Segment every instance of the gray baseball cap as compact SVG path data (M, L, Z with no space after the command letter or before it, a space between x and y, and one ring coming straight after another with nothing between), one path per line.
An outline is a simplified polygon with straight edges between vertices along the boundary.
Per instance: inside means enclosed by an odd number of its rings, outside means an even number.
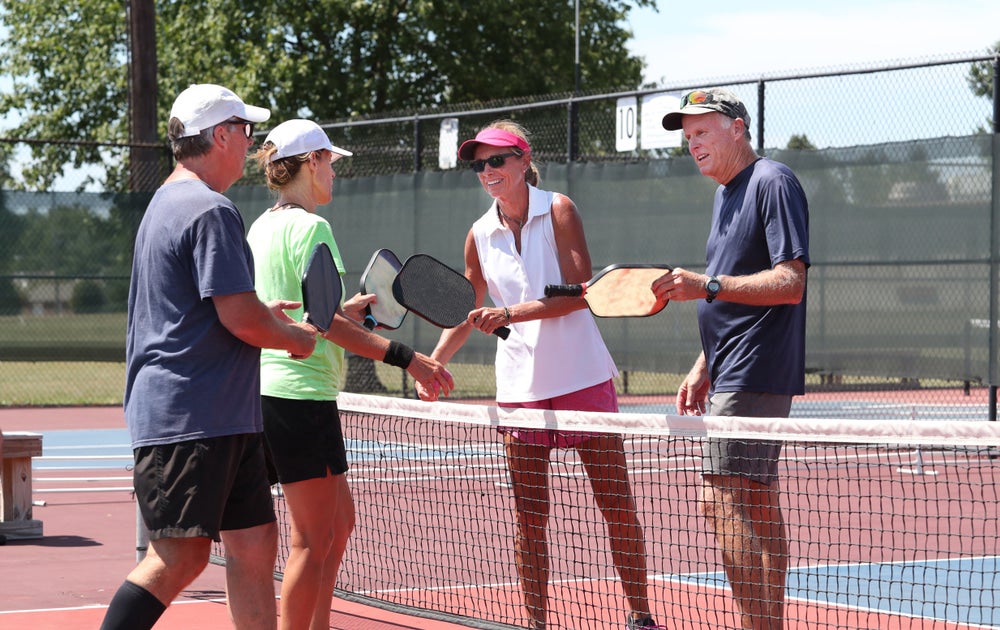
M742 118L749 129L750 117L744 104L730 91L718 88L695 90L684 95L680 102L679 110L665 114L661 125L667 130L678 130L682 128L682 120L684 115L694 115L715 112L720 112L733 119Z

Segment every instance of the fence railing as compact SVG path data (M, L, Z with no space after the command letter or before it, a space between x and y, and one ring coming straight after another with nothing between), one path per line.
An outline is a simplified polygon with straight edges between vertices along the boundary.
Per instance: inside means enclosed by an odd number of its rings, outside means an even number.
M657 113L688 88L724 86L739 94L750 108L756 144L765 153L792 165L806 186L811 205L814 263L810 276L810 368L815 387L864 386L879 379L901 385L974 387L998 382L997 322L1000 222L997 147L1000 100L994 80L992 99L974 96L968 84L972 64L986 64L998 75L1000 57L986 55L806 74L740 78L625 92L561 96L323 124L335 143L356 153L338 161L334 203L319 210L333 225L350 271L356 275L375 248L389 246L401 254L431 251L455 266L461 265L461 242L471 222L486 206L481 189L453 158L456 144L495 118L513 117L530 129L534 158L542 167L545 186L568 193L582 210L595 266L628 260L697 265L703 260L712 183L697 173L676 137L663 137ZM0 384L0 403L11 379L3 370L21 370L26 362L121 362L132 240L150 195L109 189L91 192L0 190ZM615 357L628 372L621 387L638 393L669 390L657 374L680 372L698 345L690 314L678 308L668 317L638 326L601 322ZM228 192L250 221L268 204L269 196L254 165L248 164L246 177ZM107 181L127 185L129 146L112 145L86 175L99 181L103 167L118 174ZM469 343L468 361L490 371L490 347ZM28 153L37 141L0 139L9 154ZM171 166L165 145L161 165L151 182L159 182ZM398 375L372 374L387 387L398 388ZM431 333L404 329L424 349Z

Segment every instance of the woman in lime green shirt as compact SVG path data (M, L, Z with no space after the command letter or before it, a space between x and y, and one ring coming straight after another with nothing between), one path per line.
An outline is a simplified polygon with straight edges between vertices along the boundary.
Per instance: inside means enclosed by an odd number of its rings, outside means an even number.
M345 371L345 351L401 367L423 386L450 392L454 384L451 375L440 363L401 344L372 333L359 324L364 308L373 298L358 295L344 303L327 332L319 338L312 356L301 360L280 351L261 352L261 387L265 439L291 515L291 547L281 588L280 619L281 629L328 628L336 575L354 523L354 504L346 478L348 464L336 402ZM330 247L341 275L345 270L329 222L314 213L316 208L332 201L333 162L352 153L333 145L319 126L309 120L293 119L274 127L254 156L266 175L268 186L278 194L276 202L253 223L247 237L254 254L256 291L262 300L281 298L301 301L301 278L309 255L317 243L324 242ZM292 317L301 319L301 310L287 312Z

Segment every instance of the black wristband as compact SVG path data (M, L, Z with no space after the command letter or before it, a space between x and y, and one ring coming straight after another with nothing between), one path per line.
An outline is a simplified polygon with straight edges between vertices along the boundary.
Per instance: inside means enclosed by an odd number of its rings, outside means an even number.
M414 356L414 350L406 345L395 341L391 341L383 359L384 363L404 369L408 368Z

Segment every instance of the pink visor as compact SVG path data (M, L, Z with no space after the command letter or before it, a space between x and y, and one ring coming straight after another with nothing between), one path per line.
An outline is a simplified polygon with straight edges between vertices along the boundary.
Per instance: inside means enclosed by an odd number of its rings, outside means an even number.
M515 134L498 128L488 128L479 132L474 139L467 140L460 147L458 153L459 159L470 161L474 159L474 154L476 149L479 144L483 144L496 147L516 147L525 153L531 150L526 140Z

